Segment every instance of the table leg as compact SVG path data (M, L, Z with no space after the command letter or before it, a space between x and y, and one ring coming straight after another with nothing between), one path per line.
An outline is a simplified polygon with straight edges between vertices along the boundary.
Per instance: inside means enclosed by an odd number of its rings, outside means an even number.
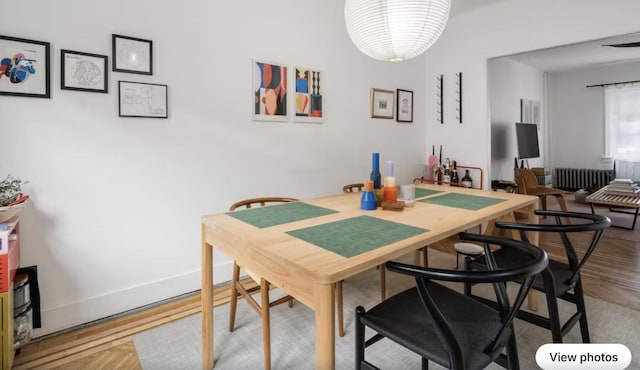
M334 284L316 284L314 288L314 303L316 315L316 368L322 370L335 368L335 348L334 315Z
M207 370L212 369L214 364L213 337L213 259L213 255L212 246L206 243L206 227L202 224L201 237L201 300L202 322L202 366L203 370Z

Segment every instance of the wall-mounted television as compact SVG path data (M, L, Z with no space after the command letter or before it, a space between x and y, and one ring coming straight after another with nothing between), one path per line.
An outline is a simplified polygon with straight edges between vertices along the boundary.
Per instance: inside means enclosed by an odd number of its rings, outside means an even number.
M538 137L538 128L536 124L524 123L515 123L516 131L518 155L519 159L535 158L540 157Z

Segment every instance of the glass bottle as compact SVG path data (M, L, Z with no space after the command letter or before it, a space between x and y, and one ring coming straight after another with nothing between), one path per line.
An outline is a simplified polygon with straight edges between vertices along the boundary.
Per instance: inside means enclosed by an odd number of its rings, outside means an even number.
M461 181L464 186L468 188L472 188L472 179L469 173L469 170L465 170L465 174L462 179Z
M443 179L443 175L442 170L440 165L436 165L434 177L435 183L439 185L441 184Z
M460 181L456 166L456 162L454 161L452 161L452 169L451 182L453 186L459 186Z
M442 180L445 184L446 185L450 185L451 181L451 173L450 162L449 158L446 158L444 166L444 172L443 170Z

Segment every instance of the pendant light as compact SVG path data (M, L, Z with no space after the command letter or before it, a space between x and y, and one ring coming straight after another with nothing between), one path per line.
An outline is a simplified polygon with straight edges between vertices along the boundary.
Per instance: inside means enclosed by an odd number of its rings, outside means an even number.
M443 31L449 16L450 0L346 0L344 13L347 30L351 39L361 52L375 59L386 61L401 61L413 58L423 53L436 41Z

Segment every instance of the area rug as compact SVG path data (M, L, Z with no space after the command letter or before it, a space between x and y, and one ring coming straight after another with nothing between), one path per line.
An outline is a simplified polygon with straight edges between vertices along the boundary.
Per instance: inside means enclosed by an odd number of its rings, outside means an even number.
M143 370L158 370L201 369L201 315L197 314L133 336L134 342ZM214 308L215 337L215 369L261 369L264 364L262 341L261 319L242 299L238 304L236 330L230 334L228 330L229 311L228 304ZM291 309L284 305L271 309L272 369L315 369L315 320L313 311L297 302ZM640 369L640 312L592 298L586 296L592 343L623 343L631 350L633 358L629 369ZM344 293L345 337L336 337L336 369L354 369L354 309L359 304L368 309L379 301L379 273L373 270L345 280ZM387 340L382 340L367 350L366 358L382 369L420 369L420 357ZM549 331L516 319L516 330L521 369L539 369L534 360L537 348L551 341L551 335ZM402 275L387 272L387 289L390 296L413 285L415 281ZM450 268L455 267L455 256L430 249L429 254L429 265ZM581 343L579 328L574 328L565 338L565 342ZM560 302L562 317L566 318L572 307L564 302ZM545 308L544 297L540 296L540 307ZM438 365L431 363L429 369L442 369ZM501 369L499 365L493 364L487 369Z
M619 228L609 228L604 231L604 236L610 238L626 240L640 243L640 221L638 221L635 230L630 230ZM628 227L632 225L634 216L629 214L625 214L617 212L610 212L608 207L604 206L594 206L595 214L604 215L610 218L613 224ZM575 212L592 213L589 204L578 202L572 199L566 199L567 210ZM554 201L552 200L548 202L547 208L550 210L559 210L559 205ZM551 223L555 222L553 218L545 218L547 219L540 218L540 223ZM636 210L629 209L625 211L634 211Z

